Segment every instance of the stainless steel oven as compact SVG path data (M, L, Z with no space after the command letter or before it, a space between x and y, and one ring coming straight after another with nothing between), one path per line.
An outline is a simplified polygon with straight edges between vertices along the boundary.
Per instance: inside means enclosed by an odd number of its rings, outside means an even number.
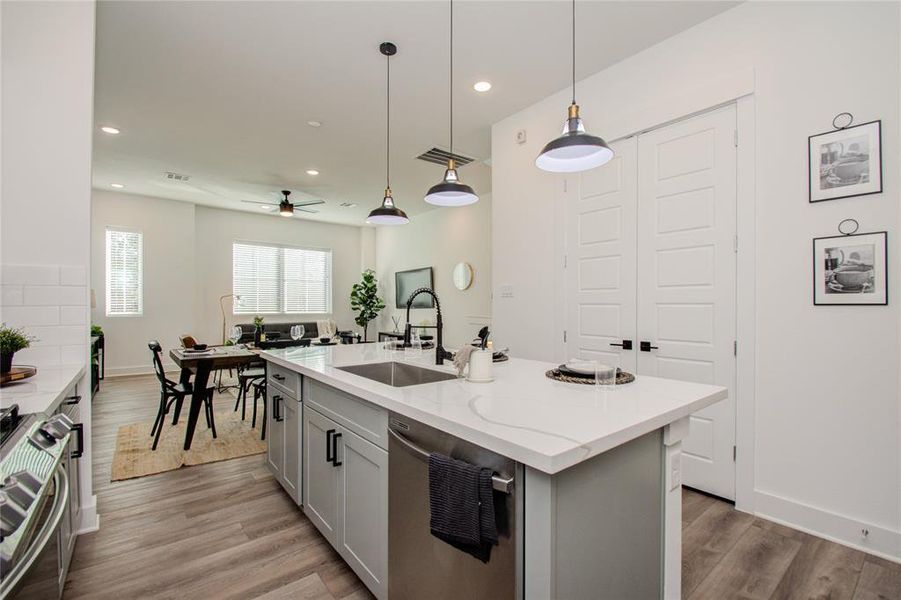
M13 425L5 424L4 439L0 448L0 569L0 600L60 599L66 571L66 549L61 546L62 532L69 510L69 482L64 460L68 455L69 434L74 424L63 414L51 416L37 415L15 416Z

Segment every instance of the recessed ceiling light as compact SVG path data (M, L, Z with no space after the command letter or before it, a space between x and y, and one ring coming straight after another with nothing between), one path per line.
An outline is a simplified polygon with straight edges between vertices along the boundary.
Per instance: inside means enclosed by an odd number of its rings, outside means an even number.
M473 89L478 92L486 92L490 90L492 86L491 82L485 81L480 81L473 84Z
M123 184L117 183L111 183L110 185L112 188L121 189L125 187Z
M307 123L310 126L316 128L320 127L322 124L322 122L317 120L308 120Z
M313 176L319 175L320 172L318 170L314 169L310 169L306 171L307 174Z
M120 133L120 130L117 128L109 126L104 126L100 129L105 133L115 135Z

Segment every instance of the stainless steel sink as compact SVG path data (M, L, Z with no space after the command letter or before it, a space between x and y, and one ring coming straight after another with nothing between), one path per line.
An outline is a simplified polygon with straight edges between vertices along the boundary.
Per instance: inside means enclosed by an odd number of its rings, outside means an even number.
M403 387L456 379L456 375L449 373L419 367L405 363L392 361L388 362L353 365L336 368L371 380L396 387Z

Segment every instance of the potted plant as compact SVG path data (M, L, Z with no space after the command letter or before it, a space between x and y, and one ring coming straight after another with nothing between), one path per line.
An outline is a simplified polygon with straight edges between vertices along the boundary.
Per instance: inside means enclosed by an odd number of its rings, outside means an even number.
M37 338L25 334L23 329L7 327L3 322L0 326L0 373L7 373L11 370L13 357L15 353L30 346L32 342L37 341Z
M263 327L264 319L261 315L256 315L253 319L253 323L255 327L254 334L254 345L259 345L262 340L263 342L265 338L263 332Z
M356 324L362 327L364 331L363 341L368 341L368 324L377 317L379 313L385 306L384 300L377 295L377 281L373 269L367 269L362 274L361 282L354 284L350 296L352 310L359 312L355 319Z

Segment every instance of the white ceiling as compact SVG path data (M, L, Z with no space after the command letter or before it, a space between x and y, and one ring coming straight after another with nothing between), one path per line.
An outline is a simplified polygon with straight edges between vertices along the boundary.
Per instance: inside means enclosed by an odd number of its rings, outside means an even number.
M331 2L98 2L97 16L94 187L107 190L112 182L125 184L125 192L257 212L261 209L240 200L279 201L278 189L291 189L297 202L318 197L327 200L316 215L300 213L301 218L362 225L368 211L380 203L385 181L385 59L378 51L379 42L393 40L400 50L392 60L392 187L396 201L410 216L433 208L422 201L425 191L443 176L443 167L413 159L431 146L448 147L448 3L443 1ZM555 1L458 1L455 5L455 150L483 161L490 157L490 125L568 86L570 75L570 3ZM735 5L727 2L582 2L578 3L578 79L589 75ZM480 161L460 170L461 177L480 193L490 192L490 168ZM484 78L495 86L485 94L473 92L471 84ZM167 170L192 176L188 183L167 181ZM102 124L122 129L116 137L98 132ZM357 208L339 208L341 201L358 203ZM307 120L321 120L320 128L308 127ZM304 173L313 167L322 173L316 177Z

